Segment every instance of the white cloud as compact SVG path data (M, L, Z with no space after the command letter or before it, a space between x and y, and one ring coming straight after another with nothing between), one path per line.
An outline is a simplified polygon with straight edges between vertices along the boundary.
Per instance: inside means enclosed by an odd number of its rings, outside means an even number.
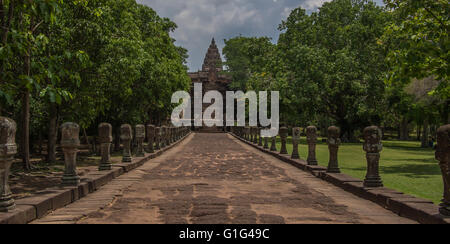
M330 0L306 0L301 4L299 5L303 8L307 10L315 10L323 5L323 3L332 1Z

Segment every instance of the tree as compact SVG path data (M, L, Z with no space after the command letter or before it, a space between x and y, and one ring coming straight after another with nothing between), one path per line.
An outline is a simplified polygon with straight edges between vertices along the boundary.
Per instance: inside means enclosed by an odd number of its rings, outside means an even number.
M227 72L231 75L233 82L232 87L241 90L245 90L248 82L253 73L261 73L269 59L270 61L270 55L273 51L275 46L271 42L270 38L266 37L257 38L255 37L244 37L240 36L225 41L225 46L223 50L223 53L226 60L225 64L227 67Z
M439 97L443 104L443 109L441 112L441 123L450 123L449 110L450 105L449 60L449 50L450 42L448 37L449 27L449 14L450 6L447 0L423 0L419 1L411 0L385 0L387 7L394 13L394 19L387 29L382 42L389 51L387 61L391 67L388 79L388 84L397 83L409 84L415 79L431 78L440 81L439 84L430 94Z
M40 87L39 83L45 78L45 69L35 57L40 55L45 49L49 39L38 30L44 25L55 21L55 15L58 10L58 0L33 0L35 1L2 0L0 3L0 19L2 42L0 49L1 67L2 73L0 78L4 84L2 87L7 87L0 94L10 103L12 97L20 97L22 108L20 122L20 130L21 134L20 139L21 156L26 170L31 170L30 157L30 100L31 92L35 89L39 91Z
M118 128L121 123L147 123L157 116L159 121L167 117L172 106L170 100L172 93L178 90L188 90L190 86L186 65L187 51L174 45L174 41L169 35L177 26L168 19L159 17L155 11L132 0L75 0L71 1L49 0L30 1L2 0L0 7L0 18L2 43L0 47L0 113L8 113L22 124L20 142L25 168L30 169L29 159L30 139L42 138L44 129L48 131L48 161L54 162L58 125L62 121L73 121L79 123L84 132L90 131L97 133L96 123L108 121ZM32 131L30 131L29 115L33 116ZM20 103L15 103L18 99L22 99Z
M318 13L307 15L305 10L300 8L293 10L288 19L281 24L279 29L285 32L280 35L278 47L286 65L286 72L290 73L289 88L293 92L292 98L296 107L303 108L308 115L324 115L334 120L337 125L341 127L344 141L352 141L356 140L354 133L356 129L372 124L379 124L381 120L380 112L385 109L384 88L384 74L388 67L384 64L385 52L378 44L390 15L372 1L335 0L324 4Z

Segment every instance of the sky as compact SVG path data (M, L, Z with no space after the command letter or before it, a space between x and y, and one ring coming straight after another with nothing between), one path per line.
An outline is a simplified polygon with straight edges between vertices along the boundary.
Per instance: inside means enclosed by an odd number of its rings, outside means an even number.
M240 35L245 36L267 36L272 38L273 42L276 42L280 33L277 28L281 22L287 18L292 10L300 6L310 12L316 11L325 2L331 0L137 0L137 2L151 7L162 17L168 17L178 25L177 30L171 34L176 41L176 45L181 46L187 49L189 53L188 66L191 71L197 71L201 68L206 52L213 36L220 50L224 47L224 39L229 39ZM374 0L381 4L383 0Z

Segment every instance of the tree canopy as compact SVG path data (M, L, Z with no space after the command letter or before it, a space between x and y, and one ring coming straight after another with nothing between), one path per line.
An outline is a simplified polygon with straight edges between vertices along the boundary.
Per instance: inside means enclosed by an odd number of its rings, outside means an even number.
M166 18L159 17L156 12L149 7L139 4L134 0L40 0L34 1L0 0L0 32L1 36L0 55L1 72L0 77L0 114L15 118L22 124L20 141L23 146L24 162L29 156L29 152L25 152L30 146L27 138L37 138L44 128L48 128L49 142L56 140L57 125L62 121L73 121L79 123L83 129L96 128L96 123L109 122L116 126L126 122L131 124L152 122L160 123L168 116L172 106L170 102L171 94L175 91L189 89L190 83L186 66L187 50L174 45L174 40L169 34L177 28L175 23ZM30 129L30 115L32 120Z
M369 0L335 0L325 3L318 11L310 14L300 7L292 11L287 19L279 25L280 35L277 44L272 44L268 38L238 37L226 41L224 52L229 73L233 75L234 81L240 89L267 90L279 90L281 94L281 116L284 123L306 126L310 124L317 124L324 128L332 124L338 125L342 129L344 141L355 141L359 131L366 126L373 124L389 127L406 126L413 121L418 125L431 121L435 123L447 123L449 106L448 89L448 15L449 5L447 0L429 1L399 0L387 0L385 8ZM439 84L435 86L427 86L425 97L418 98L411 90L411 86L417 86L421 81ZM430 113L423 113L424 109Z

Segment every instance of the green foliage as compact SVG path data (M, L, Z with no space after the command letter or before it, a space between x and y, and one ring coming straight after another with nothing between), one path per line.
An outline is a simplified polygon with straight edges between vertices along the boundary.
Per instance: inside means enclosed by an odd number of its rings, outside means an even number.
M394 0L386 1L387 8L378 6L371 0L335 0L323 4L319 11L309 14L302 8L294 9L289 16L279 27L281 33L277 45L272 45L266 38L250 38L238 37L228 40L224 49L229 72L235 80L235 88L253 90L276 90L281 92L281 120L287 124L304 126L317 123L322 129L332 124L341 126L344 141L352 141L357 139L354 133L371 124L396 127L402 122L423 125L426 121L436 123L440 116L442 123L447 123L449 110L448 59L448 13L449 5L447 0L434 1ZM407 90L423 90L420 96ZM431 83L425 87L420 86L421 81ZM430 86L435 80L439 81L438 85Z
M242 90L246 90L247 83L249 82L250 78L253 73L261 73L266 65L270 60L270 55L273 51L275 46L271 42L270 38L266 37L257 38L255 37L244 37L240 36L240 37L233 38L225 41L225 46L223 50L223 53L227 61L225 63L232 78L233 82L232 87Z
M450 3L446 0L387 0L386 5L393 12L394 20L387 28L383 39L383 43L389 50L388 61L391 67L388 83L410 83L414 78L419 79L430 77L440 81L440 85L432 93L445 100L450 98L450 90L449 75L450 69L448 65L450 42L448 35L450 22L449 17Z
M384 49L378 45L378 40L383 34L389 15L371 1L336 0L324 4L318 13L307 15L305 10L300 8L293 10L289 17L280 26L281 34L277 45L272 45L267 38L249 38L239 37L227 41L224 51L229 69L238 87L256 90L279 90L281 94L281 109L283 122L304 125L330 119L342 127L347 139L353 139L353 131L366 125L380 122L379 113L385 109L384 96L384 77L387 67L384 63L385 55Z
M57 116L59 122L72 121L79 123L85 129L91 128L95 134L99 122L110 122L116 127L123 123L158 123L168 118L172 106L170 100L173 92L191 88L186 66L187 50L174 45L174 41L169 34L177 28L176 24L166 18L159 17L155 11L146 6L137 4L135 0L73 0L69 1L53 0L20 1L10 0L2 0L0 6L0 32L2 40L0 47L0 114L6 113L20 122L19 112L25 105L17 102L25 90L31 91L31 136L35 137L47 128L51 117ZM26 72L26 59L30 57L31 72Z

